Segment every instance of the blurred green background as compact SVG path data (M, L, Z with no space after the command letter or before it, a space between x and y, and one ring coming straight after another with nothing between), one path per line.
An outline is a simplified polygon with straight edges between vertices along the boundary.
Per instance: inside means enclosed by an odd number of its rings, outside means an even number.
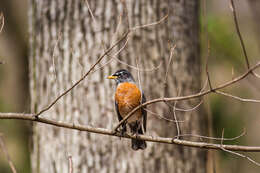
M27 1L13 0L1 0L0 5L0 11L4 12L5 20L5 25L0 37L0 60L6 63L0 66L0 112L29 112L28 71L28 18L27 20L28 6ZM201 69L203 78L205 81L205 60L207 49L207 42L206 38L209 37L210 45L209 71L213 86L223 83L244 72L246 68L244 57L236 31L228 0L211 0L207 1L206 16L201 11L201 43L202 61L204 65ZM204 105L209 108L213 124L213 136L221 138L222 130L225 129L224 138L239 136L246 128L246 135L234 141L224 142L228 144L260 145L260 140L258 134L260 123L259 104L249 103L244 103L218 95L213 94L205 98L209 103ZM4 134L5 141L12 160L18 172L30 173L30 165L31 131L32 123L23 121L5 120L0 120L0 133ZM246 47L251 64L259 61L260 33L259 29L260 27L259 16L253 11L255 6L251 6L247 3L255 0L251 0L245 1L239 0L235 2L241 32L245 42ZM254 165L247 160L224 152L214 151L216 172L259 172L260 168ZM224 90L225 91L244 98L251 98L260 99L260 82L252 77L250 77L237 84ZM2 152L0 152L0 173L11 173L8 163ZM247 154L260 162L260 156L256 153ZM208 34L206 34L205 25L207 26Z

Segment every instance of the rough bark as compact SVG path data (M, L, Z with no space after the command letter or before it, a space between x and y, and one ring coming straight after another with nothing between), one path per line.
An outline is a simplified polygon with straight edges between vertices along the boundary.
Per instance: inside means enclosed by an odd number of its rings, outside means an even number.
M200 91L200 71L198 27L198 1L194 0L152 1L141 0L125 1L126 8L128 12L124 12L124 6L121 1L111 0L88 1L95 17L95 22L91 17L85 2L78 0L73 1L65 0L30 0L30 44L31 48L30 63L30 75L31 107L33 112L38 111L44 107L81 77L84 72L95 62L104 49L104 45L108 47L127 30L128 26L132 27L157 21L169 12L168 20L160 25L139 30L132 34L127 47L117 58L132 65L136 65L136 56L140 59L140 66L144 69L152 68L162 62L162 66L156 71L141 73L141 81L142 87L148 99L166 96L177 96L178 90L182 96ZM68 156L72 155L74 172L188 172L206 172L206 151L171 145L148 143L147 149L143 151L131 151L130 140L68 130L36 124L34 128L32 162L33 172L68 172ZM118 62L114 62L104 68L92 74L79 86L60 100L54 107L42 116L61 121L72 122L78 124L90 124L98 127L113 128L117 122L114 106L113 95L115 87L114 83L105 79L110 74L121 68L128 68ZM178 119L186 121L180 125L182 133L204 134L206 130L206 116L202 109L187 113L177 113ZM173 137L177 134L175 124L168 123L148 115L148 125L147 134ZM173 114L165 104L157 104L148 108L162 115L172 118ZM166 87L163 85L170 52L169 43L177 45L174 57L169 70ZM198 100L177 103L178 107L188 108L195 104ZM115 36L120 14L123 14L119 32ZM60 34L60 38L55 51L54 47ZM130 69L136 79L137 75L136 71ZM107 58L101 62L106 63ZM53 51L55 55L52 59Z

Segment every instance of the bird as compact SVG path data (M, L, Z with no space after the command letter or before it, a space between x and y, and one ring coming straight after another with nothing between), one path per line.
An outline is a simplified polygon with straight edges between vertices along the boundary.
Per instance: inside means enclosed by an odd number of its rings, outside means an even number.
M124 69L120 69L113 74L107 77L109 79L114 79L116 83L116 89L114 99L115 97L115 107L117 115L119 122L125 117L135 108L146 101L146 99L144 93L138 88L132 75L130 72ZM144 134L146 131L147 112L145 108L146 107L143 107L139 109L128 119L126 121L122 126L122 133L126 132L126 124L128 125L130 129L133 134ZM131 148L134 150L140 150L138 149L144 150L147 146L146 142L145 141L140 139L132 138L131 141Z

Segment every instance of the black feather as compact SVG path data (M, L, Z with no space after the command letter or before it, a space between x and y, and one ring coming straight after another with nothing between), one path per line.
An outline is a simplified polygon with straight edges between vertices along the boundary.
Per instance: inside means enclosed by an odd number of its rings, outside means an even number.
M141 108L141 110L143 118L143 124L144 132L146 132L146 127L147 119L147 115L146 106L145 106ZM143 92L142 94L142 101L141 102L142 104L146 102L146 98Z

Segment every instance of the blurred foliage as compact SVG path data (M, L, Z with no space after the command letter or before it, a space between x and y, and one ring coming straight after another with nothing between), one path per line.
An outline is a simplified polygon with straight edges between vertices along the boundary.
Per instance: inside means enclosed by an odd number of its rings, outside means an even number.
M209 37L212 57L219 62L227 62L231 64L237 69L238 69L243 65L244 67L244 62L245 62L242 50L240 44L238 36L236 32L235 27L234 25L230 25L233 21L230 19L220 18L216 16L209 16L208 19L208 31Z

